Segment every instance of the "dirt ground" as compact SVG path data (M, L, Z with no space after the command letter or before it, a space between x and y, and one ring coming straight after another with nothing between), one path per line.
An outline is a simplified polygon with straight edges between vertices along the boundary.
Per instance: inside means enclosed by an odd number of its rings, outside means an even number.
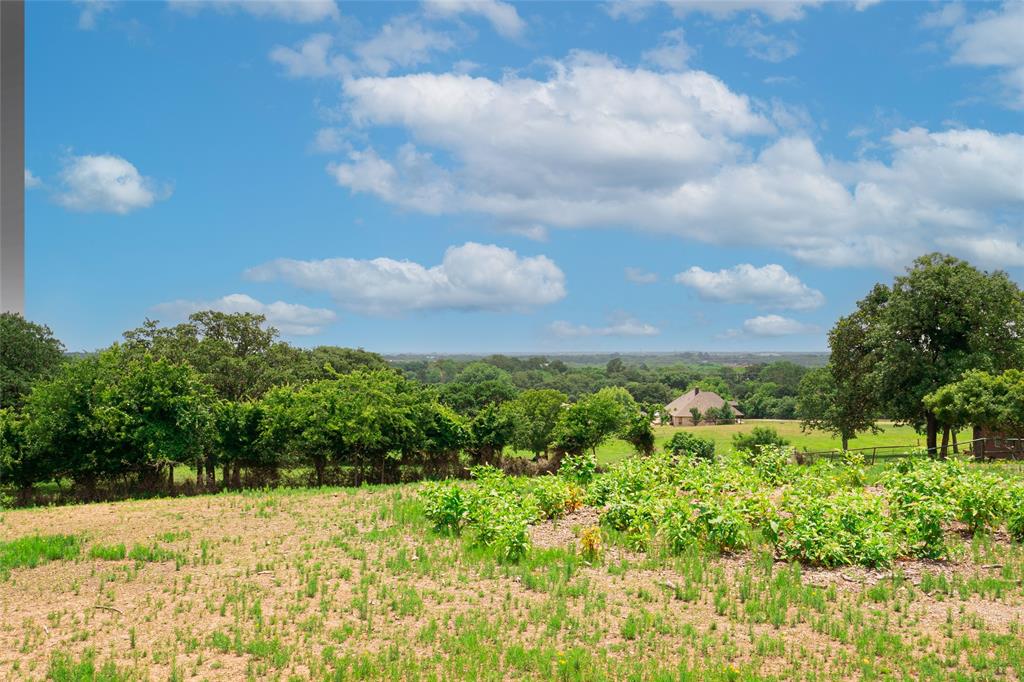
M30 535L70 534L81 538L80 558L15 569L0 585L0 679L43 679L53 670L55 655L116 665L124 679L341 679L345 678L538 679L652 678L664 671L693 671L699 679L806 678L801 671L816 670L816 679L944 678L957 672L961 679L1016 679L1021 675L1019 645L1024 602L1020 581L1024 566L1019 549L999 541L965 547L958 561L901 563L890 570L793 568L755 552L717 558L662 558L608 546L598 560L586 563L574 551L580 531L598 524L598 510L587 508L530 530L536 558L510 568L474 554L462 540L435 536L419 516L413 487L236 494L0 512L0 542ZM154 561L90 559L91 548L120 543L162 549Z

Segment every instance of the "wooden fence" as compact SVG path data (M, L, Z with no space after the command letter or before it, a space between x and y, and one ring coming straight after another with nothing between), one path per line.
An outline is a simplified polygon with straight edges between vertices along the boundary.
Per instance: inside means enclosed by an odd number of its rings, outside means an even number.
M964 442L958 444L959 455L970 455L980 460L1008 459L1017 460L1024 460L1024 439L1014 438L982 438ZM879 461L898 459L910 457L915 450L920 450L920 444L913 445L877 446L850 449L846 452L862 454L867 464L874 464ZM797 462L801 464L810 464L820 459L844 459L847 455L841 450L834 449L825 451L807 452L795 452Z

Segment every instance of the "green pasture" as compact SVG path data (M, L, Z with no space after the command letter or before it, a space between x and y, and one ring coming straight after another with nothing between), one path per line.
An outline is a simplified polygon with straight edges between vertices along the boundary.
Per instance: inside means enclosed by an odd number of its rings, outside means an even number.
M656 448L662 448L675 432L682 430L689 431L714 441L717 453L731 452L733 434L747 433L757 426L767 426L775 429L798 450L813 452L841 448L841 440L825 432L813 430L802 432L799 420L746 420L742 423L725 425L703 425L683 427L661 426L655 428ZM915 432L913 428L903 425L895 425L890 422L879 422L884 431L875 435L866 433L850 441L850 449L890 446L916 446L924 444L924 436ZM615 438L598 448L597 454L599 463L608 464L621 460L633 451L627 442ZM970 430L965 430L958 435L958 441L967 442L971 437Z

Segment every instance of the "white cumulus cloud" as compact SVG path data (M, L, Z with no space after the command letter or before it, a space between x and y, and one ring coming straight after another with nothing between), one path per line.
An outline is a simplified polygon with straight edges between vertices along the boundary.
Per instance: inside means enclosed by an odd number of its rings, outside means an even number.
M960 237L940 240L940 245L943 249L965 258L974 263L988 267L1024 267L1024 245L1018 236L996 233L991 235L972 237Z
M311 151L326 154L335 153L347 149L349 145L342 130L328 127L317 131L310 146Z
M464 14L476 15L484 18L490 23L496 32L508 38L518 38L523 32L526 25L512 4L498 0L425 0L424 5L429 15L445 17L452 17Z
M159 304L152 309L158 314L166 315L176 320L184 319L193 313L205 310L213 310L226 313L250 313L264 315L269 324L285 334L297 336L313 335L321 332L323 328L336 320L337 316L334 311L280 301L265 303L244 294L235 293L210 301L201 301L177 300Z
M356 46L354 51L367 71L377 74L385 74L397 67L407 68L427 62L432 58L434 53L448 51L455 47L454 41L446 34L430 29L411 17L399 16L385 24L376 36Z
M345 258L314 260L279 259L250 269L246 273L249 278L259 281L282 280L304 289L327 292L343 307L370 315L395 315L414 310L508 310L519 311L556 302L566 295L564 272L546 256L521 257L515 251L502 247L469 242L447 249L441 263L430 267L406 260L379 258L364 260Z
M385 23L376 35L354 45L350 56L334 50L335 38L328 33L318 33L310 36L293 47L278 45L272 48L269 54L270 60L284 67L286 75L293 78L332 78L345 79L364 74L385 75L398 68L410 68L430 61L436 53L452 50L456 44L448 34L432 29L409 14L396 17Z
M350 61L343 57L329 54L334 40L331 35L324 33L311 35L295 48L277 46L272 49L269 56L272 61L283 66L287 75L294 78L319 78L333 76L341 76L350 69Z
M962 12L951 12L946 7L942 13L929 15L932 25L950 24L954 26L951 38L955 46L951 61L960 64L1000 69L1000 79L1008 95L1007 100L1011 107L1019 109L1024 108L1024 3L1017 0L1008 0L999 9L980 11L972 21L964 21Z
M728 269L711 271L695 266L675 275L675 281L695 290L701 299L708 301L737 304L752 304L767 308L806 310L817 308L824 304L825 298L821 292L809 287L778 264L769 264L762 267L756 267L750 264L740 264Z
M24 186L26 190L38 188L42 185L42 180L33 174L32 171L26 168L24 171Z
M123 215L150 206L158 200L167 198L171 192L170 186L142 175L134 165L122 157L111 155L85 155L68 157L59 175L61 187L55 197L59 204L70 210L88 212L109 212Z
M663 33L657 45L643 52L642 56L645 61L655 66L668 70L683 70L693 53L692 48L686 43L683 29L677 28Z
M431 214L487 215L503 228L624 228L666 233L705 243L775 248L820 266L874 265L897 269L944 239L985 236L999 229L1019 235L1024 229L1024 135L975 129L894 129L872 153L852 162L824 157L801 128L814 127L807 114L771 104L757 105L710 74L697 70L663 72L627 67L597 54L577 53L552 64L549 78L529 78L510 73L499 79L452 73L419 73L400 76L354 78L342 82L352 131L405 130L406 139L394 156L383 156L373 146L354 147L346 159L327 167L338 183L354 192L372 194L394 205Z
M766 337L772 337L793 335L814 333L818 331L817 327L802 323L794 319L773 314L754 317L743 321L743 332L750 335Z

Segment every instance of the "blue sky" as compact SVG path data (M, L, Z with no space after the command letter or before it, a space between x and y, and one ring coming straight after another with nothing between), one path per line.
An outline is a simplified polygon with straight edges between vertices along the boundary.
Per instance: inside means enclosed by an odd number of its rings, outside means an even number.
M101 347L149 317L172 323L201 308L263 312L293 343L359 346L382 352L548 352L586 350L824 350L826 332L876 281L889 280L919 254L939 249L1024 278L1024 3L850 2L717 2L507 3L496 0L408 3L174 1L26 3L26 148L27 316L50 325L73 351Z

